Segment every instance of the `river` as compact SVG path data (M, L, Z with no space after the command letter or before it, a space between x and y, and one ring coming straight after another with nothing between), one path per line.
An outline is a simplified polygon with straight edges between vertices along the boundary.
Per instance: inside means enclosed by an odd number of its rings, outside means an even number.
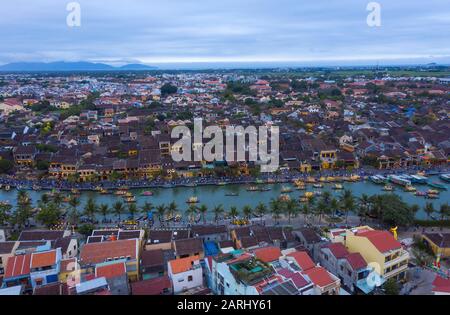
M180 212L184 212L188 206L186 202L189 197L194 196L198 197L199 201L198 205L205 204L210 211L216 205L222 204L226 212L231 206L235 206L240 210L246 205L254 207L261 202L267 205L271 199L280 197L282 186L290 186L294 188L294 184L269 184L271 191L259 192L246 191L248 185L204 186L191 187L159 188L151 189L153 196L140 196L141 192L148 189L135 189L131 190L136 197L137 206L141 206L146 202L150 202L155 206L162 204L167 204L173 201L177 203ZM395 186L395 193L401 196L403 200L409 204L418 204L420 209L417 215L417 219L425 219L426 215L422 209L426 202L432 202L436 210L439 209L439 205L450 202L450 191L441 191L439 199L426 199L422 197L415 196L414 193L406 192L399 186ZM370 196L375 194L386 193L382 189L384 185L376 185L369 181L362 181L353 183L346 182L342 184L344 188L352 190L355 196L359 197L364 193ZM90 191L83 191L80 196L80 202L79 210L83 209L84 205L89 197L94 197L98 204L105 203L111 206L114 202L123 200L122 198L113 194L103 195ZM8 191L0 190L0 201L7 201L15 206L17 191L15 190ZM324 184L324 188L320 189L313 188L311 184L307 184L307 191L330 191L333 196L338 196L343 192L340 190L332 190L333 184ZM32 199L34 206L45 191L28 191ZM297 198L305 193L305 191L294 190L289 194L291 198ZM425 191L432 188L426 185L415 185L419 191ZM431 176L428 180L443 183L437 176ZM227 193L237 193L239 196L226 196Z

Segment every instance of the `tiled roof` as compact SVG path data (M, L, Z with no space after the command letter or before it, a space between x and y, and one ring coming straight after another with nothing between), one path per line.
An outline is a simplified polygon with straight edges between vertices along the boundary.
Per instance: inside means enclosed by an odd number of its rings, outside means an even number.
M164 276L160 277L131 283L131 287L132 295L160 295L166 292L163 291L170 291L172 286L169 276Z
M124 262L119 262L115 263L107 263L103 265L100 265L96 266L95 273L96 277L104 277L107 279L114 278L125 274L126 272L126 267Z
M367 267L367 263L361 255L360 253L352 253L348 255L344 258L347 260L354 270L358 270Z
M334 256L338 259L340 259L346 257L349 253L348 251L342 243L330 243L323 246L324 248L328 248Z
M82 248L80 254L80 264L95 264L105 262L108 258L113 259L118 259L122 257L130 256L131 259L136 259L137 257L138 241L134 239L130 240L120 240L108 242L94 243L85 244Z
M195 261L199 260L199 256L190 256L192 257L187 257L179 259L177 259L169 261L171 268L173 274L177 274L183 272L185 272L191 269Z
M293 257L302 270L305 271L315 267L315 265L313 261L306 252L300 251L296 251L286 255L292 257Z
M56 264L56 259L57 255L56 254L56 250L50 250L52 251L42 252L38 252L32 253L31 260L31 268L37 268L49 266Z
M259 249L254 250L255 256L262 261L267 263L275 261L281 256L281 252L279 248L277 247L272 246L272 247L259 248Z
M141 254L141 267L148 267L159 266L164 265L164 254L162 249L157 249L155 250L143 251Z
M202 240L200 239L182 239L184 240L179 240L175 241L175 248L176 254L177 256L194 254L203 252L203 247Z
M282 268L282 269L277 270L277 273L284 277L284 278L291 279L297 288L299 288L299 289L305 286L309 283L300 273L296 272L294 272L286 268Z
M22 231L20 235L18 240L21 241L37 241L48 240L53 241L59 238L62 238L64 234L64 231L58 230L59 231L45 230L35 230L33 231Z
M315 267L311 269L308 269L310 270L304 272L311 280L315 285L322 287L324 287L333 283L334 281L329 274L327 270L322 267Z
M379 251L383 253L392 250L396 249L401 248L401 244L388 232L386 231L372 230L370 231L360 232L356 234L357 236L366 237Z
M13 247L14 249L15 242L13 241L11 242L0 242L0 255L4 254L8 254L12 253Z
M21 255L10 257L8 258L6 270L4 276L5 279L13 277L15 277L27 275L30 273L30 266L31 254L27 254L25 255Z

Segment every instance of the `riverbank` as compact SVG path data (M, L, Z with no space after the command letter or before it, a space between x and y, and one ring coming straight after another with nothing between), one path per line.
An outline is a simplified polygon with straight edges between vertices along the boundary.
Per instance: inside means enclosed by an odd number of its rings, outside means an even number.
M450 171L447 167L426 169L415 168L396 170L387 170L365 169L356 170L352 172L342 171L326 171L309 174L294 172L281 172L281 174L265 174L257 177L243 176L233 178L201 177L182 178L168 181L163 179L145 180L125 180L77 183L64 180L43 179L41 180L25 180L8 177L0 177L0 185L16 189L35 190L36 186L41 190L53 190L70 191L74 189L82 191L97 191L99 188L104 189L118 189L124 187L135 189L148 189L171 188L201 186L252 185L262 183L286 183L293 182L297 180L306 180L309 176L318 181L321 177L350 177L356 175L364 180L373 175L380 174L385 176L403 174L413 175L420 171L425 172L429 175L437 175L447 173Z

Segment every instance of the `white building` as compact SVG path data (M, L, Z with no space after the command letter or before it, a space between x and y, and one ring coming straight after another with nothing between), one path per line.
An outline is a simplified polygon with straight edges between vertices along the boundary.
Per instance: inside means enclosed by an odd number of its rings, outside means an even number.
M174 295L175 294L197 287L204 285L203 284L203 274L199 256L193 256L184 258L172 260L168 262L168 273L169 277L172 281Z

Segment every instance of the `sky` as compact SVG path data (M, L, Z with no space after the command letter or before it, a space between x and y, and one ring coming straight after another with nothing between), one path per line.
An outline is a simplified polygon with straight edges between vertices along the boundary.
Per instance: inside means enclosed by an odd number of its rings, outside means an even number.
M368 27L366 20L369 13L366 9L369 0L164 0L78 0L81 10L81 26L69 27L66 22L67 14L66 5L72 1L60 0L2 0L0 4L0 64L16 62L88 61L120 65L126 63L143 63L151 65L182 63L296 63L300 65L353 64L400 64L438 62L450 64L450 0L377 0L381 8L381 27Z

